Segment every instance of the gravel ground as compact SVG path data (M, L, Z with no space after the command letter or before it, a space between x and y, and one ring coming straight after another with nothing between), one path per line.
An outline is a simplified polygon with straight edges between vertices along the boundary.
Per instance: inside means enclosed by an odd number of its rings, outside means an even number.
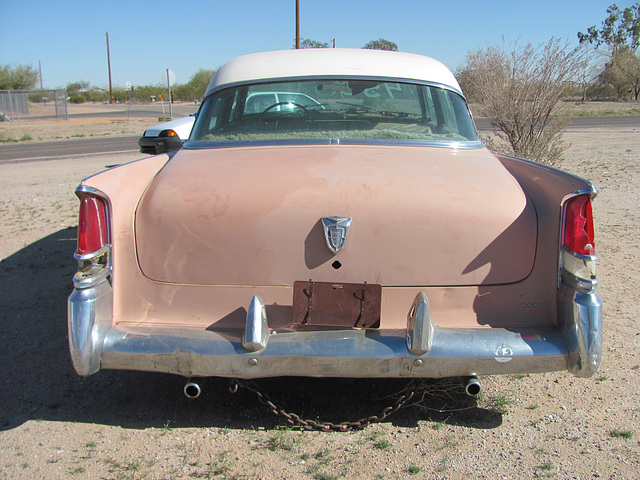
M0 479L39 478L163 479L180 478L253 479L404 479L535 478L580 479L595 478L640 479L640 325L639 320L640 132L630 129L571 130L565 137L571 144L560 167L591 179L601 191L594 204L601 296L605 303L604 361L597 376L580 380L567 373L482 378L484 389L477 401L469 403L457 385L443 382L423 386L416 396L424 399L363 430L349 433L306 432L288 428L246 389L231 395L224 380L208 378L201 383L203 394L191 402L182 395L183 378L171 375L105 371L84 379L75 374L68 353L66 325L66 298L71 290L77 202L72 192L81 178L110 165L136 159L139 154L105 155L27 163L0 164L0 314L3 327L0 337ZM371 415L394 403L393 395L404 386L396 382L300 380L262 380L259 385L291 411L334 421L352 420Z

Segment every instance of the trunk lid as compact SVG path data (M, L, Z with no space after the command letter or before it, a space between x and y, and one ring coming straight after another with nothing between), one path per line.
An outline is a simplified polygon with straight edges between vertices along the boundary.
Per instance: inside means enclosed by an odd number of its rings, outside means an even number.
M472 150L402 146L276 146L181 150L158 174L140 200L135 217L136 246L141 272L151 280L181 284L216 285L291 285L297 280L380 284L384 286L452 286L509 283L523 280L531 271L535 257L537 230L535 209L515 179L487 149ZM352 218L347 245L335 255L328 247L321 218L337 216Z

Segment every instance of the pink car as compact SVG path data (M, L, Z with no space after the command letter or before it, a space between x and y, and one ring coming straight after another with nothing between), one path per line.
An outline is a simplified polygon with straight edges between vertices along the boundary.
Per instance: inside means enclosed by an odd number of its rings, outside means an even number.
M531 161L490 153L480 141L464 97L453 74L438 61L417 55L369 50L318 49L272 52L239 57L220 68L208 87L190 137L174 156L158 155L113 168L84 180L76 191L81 203L76 258L80 261L68 310L70 350L77 373L88 376L103 368L166 372L190 377L215 376L247 379L280 376L339 377L469 377L469 394L479 392L476 376L567 370L580 377L593 375L600 364L602 305L596 293L595 254L591 205L596 189L585 179ZM256 101L276 92L274 103L256 108Z

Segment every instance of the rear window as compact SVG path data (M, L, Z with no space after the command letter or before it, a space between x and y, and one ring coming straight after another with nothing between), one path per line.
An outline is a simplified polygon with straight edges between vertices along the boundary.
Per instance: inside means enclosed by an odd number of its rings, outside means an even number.
M257 84L237 86L216 91L203 102L190 141L227 141L336 138L341 139L372 139L465 142L477 142L476 129L470 117L465 100L455 92L438 86L384 81L331 79Z

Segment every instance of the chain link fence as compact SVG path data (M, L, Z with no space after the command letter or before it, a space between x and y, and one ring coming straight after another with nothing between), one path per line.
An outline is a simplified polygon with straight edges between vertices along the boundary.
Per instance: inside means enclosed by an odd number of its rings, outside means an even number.
M66 89L57 89L53 90L0 90L0 121L13 121L23 119L45 119L52 118L68 120L67 101Z

